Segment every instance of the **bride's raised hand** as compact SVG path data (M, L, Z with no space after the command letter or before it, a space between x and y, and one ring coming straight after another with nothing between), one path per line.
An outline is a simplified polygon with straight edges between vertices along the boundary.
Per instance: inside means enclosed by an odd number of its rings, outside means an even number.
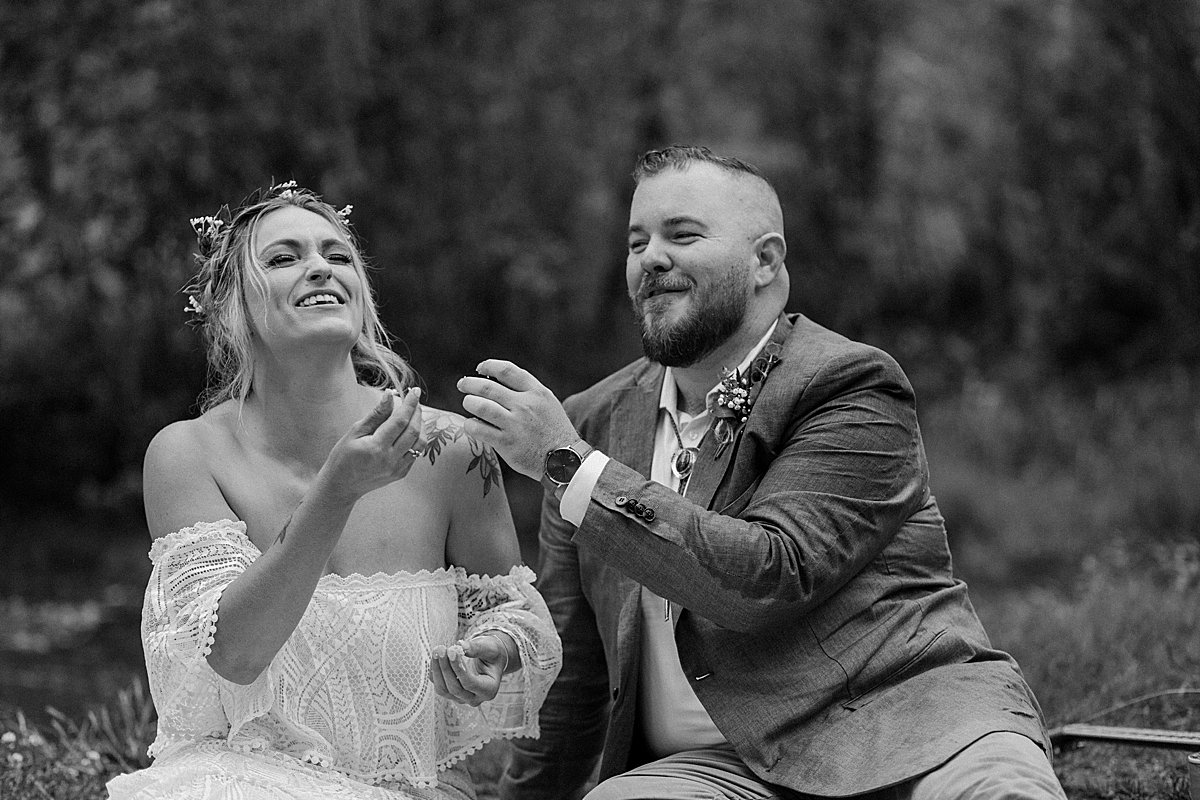
M323 478L334 495L353 501L373 490L405 477L421 453L420 440L422 413L419 401L421 392L420 388L412 388L401 394L386 390L373 410L352 426L332 449L321 471Z

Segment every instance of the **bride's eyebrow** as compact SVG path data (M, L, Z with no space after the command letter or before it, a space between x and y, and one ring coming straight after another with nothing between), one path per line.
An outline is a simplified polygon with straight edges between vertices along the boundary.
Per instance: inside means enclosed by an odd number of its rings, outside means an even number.
M264 253L272 248L280 246L289 247L294 249L299 248L300 244L299 240L288 238L283 238L281 239L273 240L267 243L260 248L259 252Z

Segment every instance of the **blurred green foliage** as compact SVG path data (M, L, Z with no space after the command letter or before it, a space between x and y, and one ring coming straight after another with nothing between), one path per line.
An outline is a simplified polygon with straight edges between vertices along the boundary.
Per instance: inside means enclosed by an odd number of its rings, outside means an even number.
M975 588L1065 584L1076 578L1086 558L1113 542L1135 543L1137 547L1200 545L1200 498L1195 481L1200 472L1200 375L1176 369L1088 386L1067 387L1055 382L1021 386L977 379L966 381L961 392L920 408L927 446L933 490L947 519L956 569Z
M925 397L953 394L978 381L1009 387L1097 381L1172 364L1195 365L1200 347L1200 4L1193 0L807 0L488 0L201 1L149 0L6 1L0 3L0 447L0 502L136 509L144 445L163 424L191 413L204 381L203 358L181 310L193 243L187 220L271 182L293 178L354 209L373 262L385 320L441 407L458 408L452 381L486 356L513 357L561 394L580 389L638 353L621 278L630 167L642 149L677 141L701 143L758 162L777 182L788 222L794 310L897 354Z

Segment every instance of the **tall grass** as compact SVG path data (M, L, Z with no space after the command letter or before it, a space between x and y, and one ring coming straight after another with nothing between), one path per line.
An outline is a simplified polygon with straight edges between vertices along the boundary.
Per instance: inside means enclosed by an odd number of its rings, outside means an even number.
M156 714L145 685L139 678L109 702L89 710L81 721L73 720L52 709L49 726L35 726L19 711L7 718L0 717L0 798L19 800L23 798L62 798L71 800L108 797L102 785L114 775L148 766L149 760L146 751L155 734Z
M105 762L120 772L129 772L150 765L147 750L155 735L157 715L145 684L137 679L129 688L120 691L112 702L88 711L83 722L77 722L52 709L51 726L56 735L56 741L68 750L84 749L97 752Z
M1074 587L1066 592L1038 589L1024 593L1010 592L979 608L991 637L1017 657L1031 683L1038 689L1049 724L1056 725L1093 718L1122 700L1177 688L1200 690L1200 545L1192 543L1173 546L1151 545L1135 562L1125 546L1112 545L1098 556L1086 558ZM1150 559L1154 566L1133 566Z
M1085 560L1071 588L1004 592L976 603L994 643L1015 655L1041 703L1050 728L1074 722L1200 732L1200 545L1190 543L1173 546L1151 545L1134 557L1125 546L1114 545ZM1184 754L1111 745L1091 745L1061 754L1056 767L1071 797L1187 798Z

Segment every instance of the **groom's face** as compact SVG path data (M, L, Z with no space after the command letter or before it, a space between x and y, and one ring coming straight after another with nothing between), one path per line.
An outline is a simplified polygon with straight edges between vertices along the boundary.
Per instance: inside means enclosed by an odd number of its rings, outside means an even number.
M670 366L687 367L704 358L738 330L753 295L754 242L743 205L741 177L709 163L697 162L683 170L669 169L639 182L631 204L626 273L628 289L641 328L643 348L648 359Z

